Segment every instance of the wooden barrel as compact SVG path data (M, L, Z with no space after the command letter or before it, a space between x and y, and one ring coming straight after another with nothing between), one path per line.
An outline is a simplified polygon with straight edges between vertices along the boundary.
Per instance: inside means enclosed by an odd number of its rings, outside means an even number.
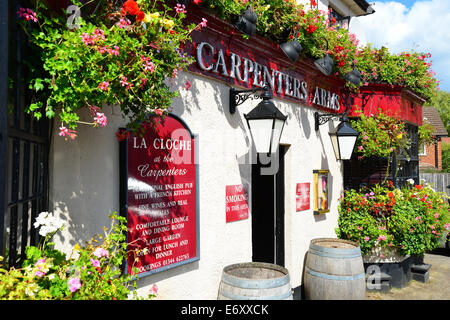
M311 241L307 255L304 273L304 289L306 299L313 300L361 300L365 299L365 275L363 262L360 248L357 243L345 240L328 238L319 238Z
M229 265L223 269L221 281L219 287L218 300L292 300L292 291L289 274L286 268L273 264L257 262L243 263Z

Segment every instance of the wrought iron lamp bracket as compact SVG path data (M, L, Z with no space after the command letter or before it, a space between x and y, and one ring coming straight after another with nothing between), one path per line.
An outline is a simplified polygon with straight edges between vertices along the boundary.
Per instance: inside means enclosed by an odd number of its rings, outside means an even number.
M237 106L241 105L243 103L249 99L253 99L252 100L261 98L261 93L257 92L264 91L268 91L269 89L267 86L263 88L250 89L246 90L239 90L234 88L230 88L230 103L229 108L230 114L234 114L236 111Z
M345 116L346 116L346 113L330 114L320 114L317 112L314 113L315 127L315 131L317 131L319 130L319 126L324 124L334 118L335 119L340 119Z

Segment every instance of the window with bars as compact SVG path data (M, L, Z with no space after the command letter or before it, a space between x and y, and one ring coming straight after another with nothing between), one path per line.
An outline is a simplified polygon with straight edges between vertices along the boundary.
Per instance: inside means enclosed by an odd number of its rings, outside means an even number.
M28 71L22 60L23 56L27 54L27 43L25 35L18 27L16 21L17 17L15 13L18 9L19 5L17 1L12 0L1 2L0 9L1 20L9 22L0 25L0 42L4 55L0 64L0 75L8 81L1 81L0 96L2 113L0 137L0 181L2 185L0 189L0 255L4 256L8 266L17 266L21 264L27 245L37 245L39 241L39 235L33 225L34 220L40 212L48 210L48 153L49 147L48 122L43 119L37 121L24 112L24 107L31 102L31 97L23 81L26 77Z

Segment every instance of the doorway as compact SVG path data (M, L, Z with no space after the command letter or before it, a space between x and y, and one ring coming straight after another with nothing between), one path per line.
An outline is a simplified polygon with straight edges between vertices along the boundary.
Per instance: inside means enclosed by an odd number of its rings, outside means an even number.
M285 207L284 202L285 197L284 160L285 154L287 150L287 146L280 145L277 153L275 156L278 161L278 171L275 166L274 170L266 170L272 166L272 163L262 164L258 156L257 163L252 165L252 252L252 261L273 263L284 267L285 261L284 224ZM263 173L265 167L266 171L275 171L271 174Z

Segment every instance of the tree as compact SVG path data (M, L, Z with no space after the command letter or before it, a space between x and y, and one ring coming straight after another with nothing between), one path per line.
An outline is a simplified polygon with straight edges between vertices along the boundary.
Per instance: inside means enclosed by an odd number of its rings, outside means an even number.
M434 106L438 111L443 123L446 128L446 129L450 136L450 92L443 91L439 91L437 92L439 93L423 106Z

